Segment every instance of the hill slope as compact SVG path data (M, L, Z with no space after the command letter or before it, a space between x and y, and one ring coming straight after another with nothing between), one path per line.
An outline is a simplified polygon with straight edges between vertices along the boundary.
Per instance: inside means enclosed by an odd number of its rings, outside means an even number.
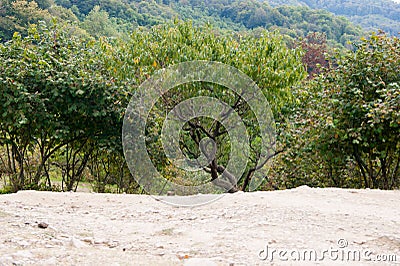
M396 2L389 0L313 0L263 0L273 6L282 6L286 5L305 6L315 9L323 9L331 12L337 15L341 15L345 16L353 22L361 26L365 29L374 31L381 29L390 34L395 35L399 34L400 30L400 1Z
M259 27L263 27L269 29L278 29L294 37L300 37L304 36L309 32L317 31L326 33L328 39L333 40L344 45L347 41L357 39L361 33L361 29L355 27L347 20L342 17L337 17L326 11L322 10L317 10L305 7L282 7L274 8L267 3L254 0L243 1L239 0L155 0L150 1L132 0L128 1L116 0L89 0L85 1L73 0L56 0L56 3L72 10L82 20L92 12L93 8L97 5L112 17L127 22L143 26L147 26L170 20L176 18L187 20L192 20L196 23L210 23L217 27L227 29L240 30L253 29Z
M54 16L61 20L68 20L74 22L93 36L116 36L122 32L126 33L138 26L149 26L170 21L177 18L184 20L191 20L196 24L210 23L217 28L240 31L261 27L273 30L278 29L282 32L294 38L306 36L307 33L317 31L326 33L328 40L345 45L349 41L358 39L362 31L342 17L338 17L324 10L317 10L306 7L271 7L268 3L255 0L242 1L236 0L155 0L148 1L134 0L127 1L123 0L37 0L28 2L21 0L0 0L0 38L4 40L10 39L14 31L24 33L30 24L43 20L49 21Z

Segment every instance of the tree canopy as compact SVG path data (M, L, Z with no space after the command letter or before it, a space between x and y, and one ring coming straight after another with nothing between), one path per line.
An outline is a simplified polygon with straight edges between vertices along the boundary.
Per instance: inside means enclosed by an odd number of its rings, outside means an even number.
M347 45L347 41L354 41L362 34L362 30L342 17L337 17L330 13L322 10L311 9L306 7L272 7L267 3L254 0L246 1L226 1L218 0L196 1L180 1L176 0L164 1L146 1L98 0L86 1L64 0L48 1L0 0L0 12L3 28L0 27L0 37L4 40L9 40L15 30L24 35L29 25L36 23L40 20L48 21L54 16L60 21L71 21L78 22L77 25L95 37L104 36L114 37L127 36L137 26L150 26L171 21L172 19L191 20L196 25L200 26L210 24L217 28L228 30L243 31L260 27L272 31L277 29L293 38L305 37L308 33L317 31L326 33L329 41L335 44Z
M317 77L298 89L295 93L300 101L298 107L297 112L293 113L291 133L288 139L293 147L284 155L283 166L290 186L305 182L311 185L326 185L342 187L363 187L387 189L392 189L399 186L400 146L400 124L399 115L400 91L399 87L400 79L398 70L400 65L400 43L398 38L377 34L365 39L358 45L356 50L336 55L337 59L331 69L326 69Z
M310 0L264 0L274 6L280 6L284 5L297 6L306 6L315 9L323 9L333 13L334 14L344 16L357 25L362 26L365 30L378 32L379 30L383 30L387 33L393 35L398 35L400 32L400 3L390 0Z
M123 153L122 126L129 100L142 93L141 85L156 73L183 62L218 62L242 72L257 84L257 95L267 99L264 117L274 116L269 121L277 135L271 138L257 122L257 115L242 92L232 92L223 84L208 82L188 82L175 87L166 93L156 95L144 132L138 139L145 141L147 154L157 170L168 180L181 184L191 185L211 181L228 191L248 190L252 179L260 178L264 183L260 189L288 188L301 185L394 189L400 187L400 143L399 85L400 43L397 37L381 32L363 37L350 44L349 40L356 40L362 32L344 18L334 16L328 12L304 7L281 6L273 7L264 2L227 0L188 1L83 1L67 0L49 1L0 0L0 32L2 40L0 45L0 178L9 192L24 189L75 190L79 182L90 181L96 191L143 192L136 181L149 176L139 167L130 173ZM177 146L189 160L207 157L200 176L185 172L166 156L162 142L163 122L172 111L183 123ZM179 104L197 97L209 100L205 106L218 108L218 98L230 112L221 111L221 118L233 113L239 117L246 131L243 137L231 137L228 130L235 127L205 116L186 119ZM227 170L231 149L246 139L250 146L233 157L248 161L242 174ZM168 186L161 182L155 184L155 193L166 193ZM266 155L262 147L266 141L274 147L273 152ZM269 173L267 167L273 157L274 164ZM255 177L254 172L261 169L264 175ZM54 178L59 178L59 183L54 188ZM139 125L144 121L132 119Z

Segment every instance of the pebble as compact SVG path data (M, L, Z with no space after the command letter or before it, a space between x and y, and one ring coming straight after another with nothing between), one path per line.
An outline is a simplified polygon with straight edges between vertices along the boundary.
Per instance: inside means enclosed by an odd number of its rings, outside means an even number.
M82 241L87 243L94 244L94 242L93 238L89 237L86 237L82 239Z
M19 240L17 244L22 247L25 248L31 245L30 243L24 240L20 241Z
M157 243L156 246L156 248L163 249L164 247L164 245L160 243Z
M115 241L108 241L107 244L108 247L111 248L115 248L119 246L119 243Z
M76 248L82 248L86 247L86 246L81 240L77 239L74 237L73 236L70 240L70 245Z
M99 245L103 244L107 244L109 242L105 239L99 238L101 239L96 239L94 240L94 244Z
M44 222L40 222L38 225L39 228L46 229L49 225L48 224Z

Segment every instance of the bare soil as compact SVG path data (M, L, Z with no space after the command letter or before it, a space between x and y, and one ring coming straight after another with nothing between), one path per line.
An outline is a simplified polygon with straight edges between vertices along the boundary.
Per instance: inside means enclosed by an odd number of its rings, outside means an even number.
M212 203L192 208L167 205L150 196L141 195L78 193L59 193L26 191L0 196L0 265L277 265L343 265L349 262L354 265L380 265L384 263L371 260L386 259L386 265L400 264L400 191L325 189L304 187L291 190L269 192L241 193L227 195ZM370 252L368 257L345 259L327 253L323 254L324 250L342 251ZM319 258L299 259L295 257L306 250L315 250Z

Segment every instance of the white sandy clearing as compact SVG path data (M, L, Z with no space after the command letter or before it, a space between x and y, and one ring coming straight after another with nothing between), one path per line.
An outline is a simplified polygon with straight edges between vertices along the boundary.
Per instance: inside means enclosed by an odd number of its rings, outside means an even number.
M162 203L149 196L82 193L59 193L24 191L14 194L0 196L0 265L206 265L345 265L339 255L353 251L368 255L352 265L382 265L383 262L368 262L364 259L378 259L377 255L397 255L380 258L395 260L385 265L400 264L400 191L324 189L301 187L294 190L232 194L210 204L193 208L173 207ZM298 255L308 250L315 250L319 261L294 261ZM48 223L47 229L39 228L38 223ZM259 252L268 248L269 257L264 260L266 252ZM329 255L323 250L338 251Z

